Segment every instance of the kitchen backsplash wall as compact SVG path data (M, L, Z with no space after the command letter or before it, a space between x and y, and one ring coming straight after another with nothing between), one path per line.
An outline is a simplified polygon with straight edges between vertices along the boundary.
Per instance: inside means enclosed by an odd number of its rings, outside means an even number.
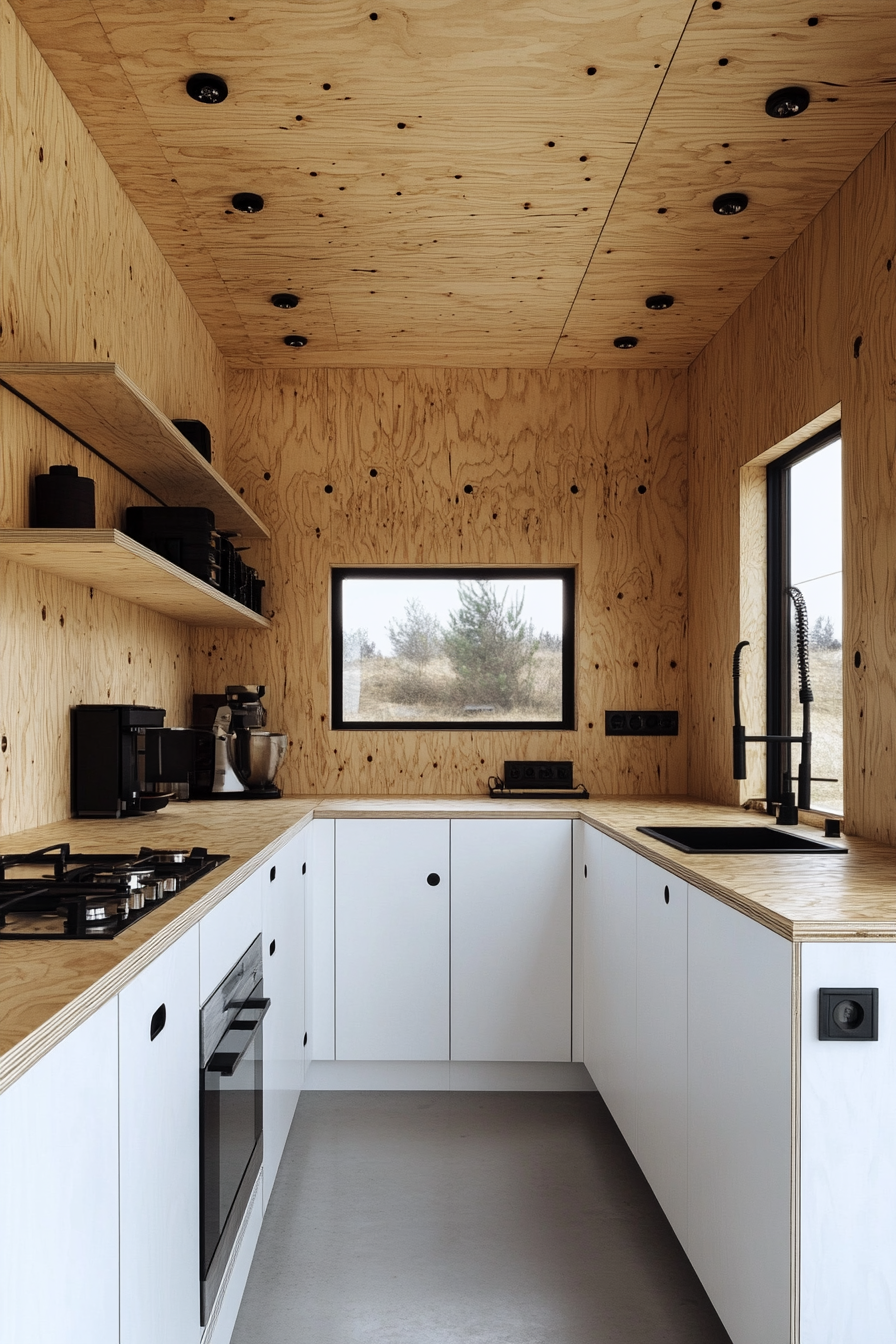
M265 681L270 726L287 729L292 744L279 780L289 793L480 793L506 757L573 758L577 776L598 793L686 792L686 374L682 372L419 370L232 371L229 382L230 446L226 474L267 521L275 539L256 549L275 623L270 637L219 630L196 632L196 688L218 691L227 680ZM569 564L578 566L577 729L570 732L334 732L330 727L328 580L332 564ZM673 708L683 713L679 738L605 738L606 708Z
M730 748L731 653L754 617L747 608L754 599L741 583L740 468L842 404L844 507L844 634L843 645L845 822L847 832L896 844L896 478L896 192L896 128L888 133L691 366L689 423L692 452L690 470L690 787L692 794L720 802L739 802L740 790L732 778ZM757 747L751 793L763 792L764 767ZM759 733L763 707L760 693L750 726Z
M0 361L115 361L168 415L200 418L210 425L216 447L222 447L225 430L225 384L223 360L125 194L5 0L0 0ZM69 816L68 708L79 701L146 702L167 707L172 723L184 722L190 696L190 628L97 592L0 561L0 834ZM53 463L71 462L97 482L97 526L118 525L126 505L155 502L7 391L0 388L0 527L28 526L30 479Z

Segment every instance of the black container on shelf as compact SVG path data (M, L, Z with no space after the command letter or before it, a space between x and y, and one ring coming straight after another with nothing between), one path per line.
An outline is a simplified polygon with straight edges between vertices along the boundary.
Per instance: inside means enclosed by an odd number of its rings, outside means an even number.
M211 462L212 458L211 436L209 428L201 421L194 419L174 419L172 422L179 431L207 462Z
M236 534L217 532L213 511L198 507L151 507L130 507L126 512L125 531L131 537L250 609L261 614L261 594L264 584L254 569L244 563L239 550L229 539Z
M214 513L208 509L197 507L141 507L129 507L126 512L125 530L128 535L190 573L217 588L221 586L220 538L214 527Z
M80 477L76 466L69 465L50 466L48 474L37 475L34 479L34 495L31 519L31 526L37 528L95 528L95 484L92 478Z

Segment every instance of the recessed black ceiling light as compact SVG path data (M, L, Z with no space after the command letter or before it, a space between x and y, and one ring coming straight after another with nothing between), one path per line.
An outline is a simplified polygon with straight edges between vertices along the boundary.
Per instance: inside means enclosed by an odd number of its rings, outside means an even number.
M668 309L672 307L675 301L673 296L664 293L650 296L645 299L645 306L649 309L655 311L660 311Z
M769 116L777 118L788 118L801 114L810 104L810 95L808 90L800 86L788 86L774 92L766 99L765 110Z
M246 192L238 192L232 198L232 205L234 209L244 213L259 213L264 207L264 198L256 193Z
M620 336L615 338L613 344L617 349L626 350L636 347L638 343L638 338L631 336Z
M307 337L300 335L291 334L283 338L284 344L291 347L298 348L306 346L308 342Z
M271 303L275 306L281 309L293 309L299 304L299 297L289 293L283 292L271 295Z
M730 216L739 214L745 210L749 202L749 198L744 194L739 192L723 193L715 198L712 205L713 210L718 214L724 216Z
M219 76L209 73L196 73L188 78L186 84L186 91L191 98L198 102L208 104L217 104L223 102L228 96L228 87L224 79Z

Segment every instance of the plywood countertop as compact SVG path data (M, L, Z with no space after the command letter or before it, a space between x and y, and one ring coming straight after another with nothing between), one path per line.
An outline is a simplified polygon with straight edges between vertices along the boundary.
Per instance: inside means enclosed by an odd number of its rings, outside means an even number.
M846 837L847 855L695 856L683 854L637 831L639 825L684 824L767 824L765 816L680 798L597 798L587 801L495 801L485 798L296 798L259 802L173 804L151 817L116 821L69 820L0 838L0 852L20 852L67 840L85 850L127 852L147 843L167 848L203 844L212 852L231 853L230 861L111 942L20 942L0 944L0 1092L134 977L314 817L336 819L388 817L422 818L547 817L583 820L788 939L795 941L896 940L896 850L878 843ZM819 832L802 826L799 830L816 837Z
M113 940L94 942L86 940L0 943L0 1092L123 987L265 861L267 856L310 821L315 798L225 803L203 802L175 803L149 816L117 820L69 819L0 838L0 853L19 853L66 841L83 851L136 853L142 844L169 849L203 845L212 853L230 853L231 859Z

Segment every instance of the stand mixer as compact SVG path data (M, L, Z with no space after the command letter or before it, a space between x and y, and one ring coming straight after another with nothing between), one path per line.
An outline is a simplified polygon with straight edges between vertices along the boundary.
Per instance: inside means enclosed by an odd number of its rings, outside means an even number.
M203 771L194 795L216 798L264 798L281 797L281 792L272 781L285 756L288 743L287 734L266 731L266 711L261 702L266 686L257 685L230 685L225 688L225 703L221 705L219 696L211 729L214 745L213 769ZM204 697L206 712L211 708L207 703L212 697Z

